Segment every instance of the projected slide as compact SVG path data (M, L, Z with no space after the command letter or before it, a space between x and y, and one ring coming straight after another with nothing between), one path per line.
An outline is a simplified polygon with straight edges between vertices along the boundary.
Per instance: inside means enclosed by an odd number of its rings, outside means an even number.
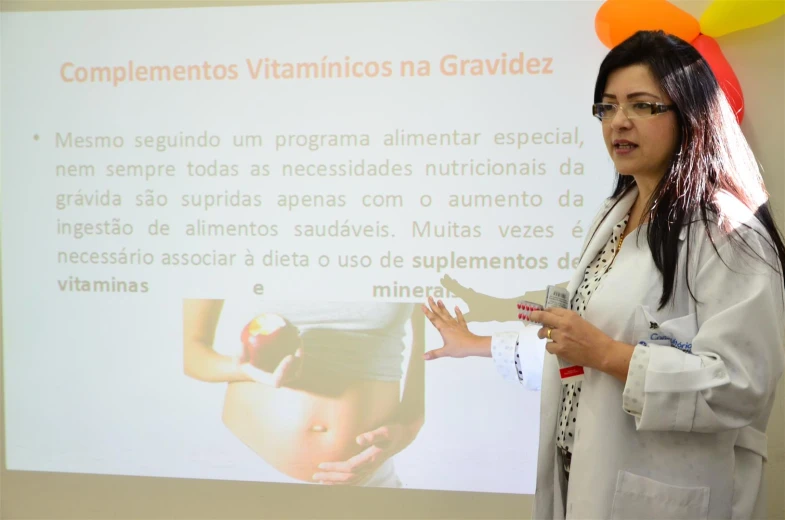
M488 358L423 360L423 352L442 347L441 338L420 309L430 295L462 309L476 334L524 329L530 355L541 358L545 343L517 320L516 299L569 279L593 214L610 190L614 172L590 108L596 71L606 51L594 34L595 2L418 2L4 14L2 21L2 289L6 455L9 470L522 494L534 492L539 419L539 389L502 380Z

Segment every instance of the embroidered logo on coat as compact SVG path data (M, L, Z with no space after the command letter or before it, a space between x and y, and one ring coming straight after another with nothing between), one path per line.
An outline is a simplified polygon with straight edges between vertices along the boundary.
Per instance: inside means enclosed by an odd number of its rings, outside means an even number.
M692 343L687 343L681 342L675 339L665 335L656 333L652 333L650 337L651 341L665 341L669 342L670 346L686 352L691 352L692 348Z

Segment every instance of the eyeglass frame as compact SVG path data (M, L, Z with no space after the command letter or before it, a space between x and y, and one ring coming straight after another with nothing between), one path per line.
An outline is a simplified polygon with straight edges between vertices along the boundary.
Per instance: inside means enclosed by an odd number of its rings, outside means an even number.
M634 102L622 103L596 103L592 104L592 115L600 121L612 120L615 116L606 118L602 118L597 115L598 109L598 105L610 105L622 111L627 119L647 119L676 109L676 104L671 104L669 105L661 102L643 101L632 101ZM624 109L624 105L640 104L638 103L643 103L651 105L651 114L643 116L636 116L630 117Z

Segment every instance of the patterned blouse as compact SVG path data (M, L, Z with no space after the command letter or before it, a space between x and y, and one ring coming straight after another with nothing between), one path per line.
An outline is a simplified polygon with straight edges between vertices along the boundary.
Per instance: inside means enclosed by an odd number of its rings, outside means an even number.
M585 270L583 281L576 291L570 308L582 317L587 307L592 294L611 270L616 253L616 248L629 219L627 215L613 227L613 231L607 243ZM524 373L523 366L520 362L519 344L517 340L517 333L503 333L494 335L492 343L492 356L497 369L505 379L517 380L533 389L540 389L531 385L534 374ZM562 396L556 443L565 455L565 471L569 472L569 463L573 449L576 419L582 388L582 381L572 383L564 382L562 389ZM628 413L641 412L642 403L634 402L625 391L623 398L623 406ZM627 378L643 378L644 373L631 370ZM648 355L647 349L636 349L636 352L641 351L640 355ZM633 359L633 364L639 360Z

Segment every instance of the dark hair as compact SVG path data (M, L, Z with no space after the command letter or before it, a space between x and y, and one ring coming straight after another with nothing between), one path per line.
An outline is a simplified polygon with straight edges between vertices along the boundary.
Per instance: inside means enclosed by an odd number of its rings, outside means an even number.
M617 69L640 64L646 65L676 106L675 112L679 128L678 144L668 170L658 184L646 206L649 220L647 238L654 262L663 279L663 288L659 306L660 310L673 296L677 270L679 235L686 225L688 234L697 220L703 222L712 244L717 249L709 229L711 221L718 222L728 220L715 198L718 192L725 192L736 198L751 211L769 234L764 240L770 244L779 259L779 267L771 267L781 273L785 270L785 246L772 216L767 193L757 162L743 134L733 111L707 62L693 46L679 38L661 31L639 31L610 51L601 64L595 86L594 103L601 102L609 75ZM636 183L631 176L622 176L617 172L612 198L617 201ZM721 231L730 236L735 234L727 227ZM687 287L694 298L687 275Z

